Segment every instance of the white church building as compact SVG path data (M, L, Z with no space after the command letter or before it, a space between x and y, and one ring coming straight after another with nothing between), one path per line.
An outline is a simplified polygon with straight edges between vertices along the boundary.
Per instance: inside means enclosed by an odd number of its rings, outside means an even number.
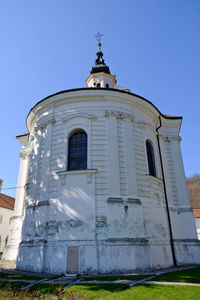
M198 241L193 214L189 200L180 146L181 139L179 133L183 117L165 115L148 100L116 85L116 80L105 63L101 49L100 42L96 60L86 81L87 87L62 91L49 96L34 105L27 116L28 133L16 137L22 145L18 185L26 187L17 191L14 214L10 223L9 237L3 260L17 260L17 269L51 273L127 273L183 265L200 263L200 242Z

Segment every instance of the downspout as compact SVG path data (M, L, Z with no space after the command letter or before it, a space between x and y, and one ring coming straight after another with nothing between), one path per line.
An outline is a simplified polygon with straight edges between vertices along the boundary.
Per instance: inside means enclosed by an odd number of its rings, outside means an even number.
M160 159L161 169L163 181L164 192L166 203L166 208L168 221L169 227L170 239L171 249L173 261L174 266L177 266L176 258L175 253L175 249L173 241L172 226L170 217L168 201L166 189L166 185L164 173L162 157L161 152L160 143L159 134L158 130L162 127L162 124L160 114L159 117L160 124L156 129L157 133L157 137L158 147Z

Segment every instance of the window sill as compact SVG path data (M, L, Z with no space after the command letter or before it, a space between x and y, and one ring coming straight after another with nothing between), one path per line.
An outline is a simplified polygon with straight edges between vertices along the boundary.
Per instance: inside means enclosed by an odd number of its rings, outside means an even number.
M97 171L97 169L84 169L86 170L81 170L65 171L57 171L56 173L59 175L66 175L81 174L96 173Z
M155 183L159 185L164 181L160 178L147 174L144 175L147 176L148 179L150 183Z

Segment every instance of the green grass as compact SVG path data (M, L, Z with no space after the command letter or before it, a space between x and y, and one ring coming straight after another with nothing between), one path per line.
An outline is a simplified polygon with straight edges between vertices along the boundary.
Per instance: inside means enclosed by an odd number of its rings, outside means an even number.
M195 269L191 269L180 271L175 272L162 275L159 276L152 279L152 280L159 281L176 282L181 282L196 283L200 283L200 268L193 268ZM200 300L200 297L199 298Z
M149 275L129 275L125 276L127 275L122 276L118 275L120 276L92 276L84 277L84 280L87 281L116 281L127 280L125 281L129 280L134 281L141 280L141 279L149 277Z
M30 288L23 292L21 289L26 286L27 286L27 282L0 282L0 299L6 299L4 300L11 299L40 299L60 299L54 296L57 296L55 295L63 294L63 292L61 292L62 286L60 285L46 284L39 284Z
M27 282L0 282L0 299L39 299L44 300L48 299L84 300L133 300L142 300L146 299L151 300L180 300L200 300L200 287L182 286L167 286L150 284L152 285L138 285L128 289L125 289L126 285L122 284L119 285L115 284L95 284L79 285L73 286L63 291L62 290L63 285L55 284L48 284L42 283L34 286L24 292L20 291L22 287L27 286ZM200 283L200 268L195 268L162 275L155 278L156 281L187 282ZM119 280L128 279L135 280L139 280L145 276L133 276L112 276L90 277L84 278L87 280ZM17 279L25 279L29 278L40 279L36 277L20 275L16 274L0 273L0 275L4 275L4 277L9 279L14 277Z
M200 287L171 286L151 285L143 285L135 286L129 289L124 290L122 285L102 284L96 285L90 285L74 286L70 288L66 291L66 294L70 292L74 292L78 297L74 299L81 299L81 297L85 297L84 299L105 300L132 300L130 299L139 300L165 300L163 299L172 300L190 300L188 299L199 300L200 298Z
M133 300L131 299L138 300L170 300L187 300L191 299L195 300L199 300L200 291L200 287L172 286L150 285L143 285L135 286L129 289L125 290L123 285L110 284L82 285L73 286L65 290L65 292L61 291L62 287L61 285L45 284L41 284L36 287L36 286L27 291L23 292L21 290L22 287L27 285L27 283L17 282L7 283L3 281L0 285L0 299L42 299L46 299L87 300Z
M125 285L109 284L95 284L81 285L73 286L63 292L62 289L62 285L46 284L39 284L35 286L24 292L20 289L28 284L25 282L0 282L0 299L46 299L87 300L132 300L130 299L139 300L147 299L150 300L172 300L190 300L188 299L199 300L200 298L200 287L173 286L153 285L141 285L135 286L129 289L124 289Z
M27 275L15 274L6 273L0 272L0 278L3 279L14 279L29 280L38 280L42 278L42 277L31 276Z

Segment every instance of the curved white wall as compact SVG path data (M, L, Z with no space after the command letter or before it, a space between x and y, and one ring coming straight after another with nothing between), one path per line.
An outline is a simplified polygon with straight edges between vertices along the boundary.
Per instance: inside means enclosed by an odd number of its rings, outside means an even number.
M30 153L30 162L28 166L28 189L25 197L22 201L26 202L22 233L22 241L19 247L17 267L26 270L52 272L130 272L140 269L147 269L172 266L172 260L168 220L166 210L166 203L157 137L159 111L149 103L134 95L112 90L83 89L54 95L38 103L31 111L27 120L30 133L28 149ZM194 223L187 195L183 196L182 192L177 192L176 201L174 199L174 186L179 191L184 185L184 173L180 151L173 149L171 153L167 152L168 145L165 141L168 136L173 140L178 138L179 120L167 118L163 123L163 127L159 130L165 175L173 227L173 233L176 240L177 258L178 263L189 263L198 256ZM88 140L88 170L80 171L67 171L67 159L68 139L70 132L77 128L81 128L87 132ZM158 178L148 175L148 167L146 151L146 139L151 139L154 148L157 174ZM187 223L191 227L183 232L181 226ZM188 243L192 245L189 252L183 250ZM171 180L173 175L177 180Z

